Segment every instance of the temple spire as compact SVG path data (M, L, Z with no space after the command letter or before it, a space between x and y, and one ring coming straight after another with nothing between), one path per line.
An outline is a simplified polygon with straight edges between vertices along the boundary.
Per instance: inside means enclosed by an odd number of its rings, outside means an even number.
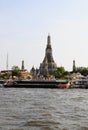
M75 60L73 60L73 72L77 71L76 70Z
M51 38L49 34L47 37L47 44L45 52L45 56L43 61L40 65L40 70L39 68L40 75L42 75L46 77L48 77L50 75L54 75L54 71L56 70L57 66L55 62L54 61L52 53L51 40Z
M23 72L24 69L24 60L22 60L22 67L21 68Z
M47 39L47 44L50 45L51 43L51 38L49 33Z

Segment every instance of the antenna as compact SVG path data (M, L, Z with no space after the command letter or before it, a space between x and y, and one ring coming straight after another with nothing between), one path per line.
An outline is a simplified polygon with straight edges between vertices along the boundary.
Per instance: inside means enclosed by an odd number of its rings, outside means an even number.
M8 71L8 54L7 52L7 57L6 64L6 68Z

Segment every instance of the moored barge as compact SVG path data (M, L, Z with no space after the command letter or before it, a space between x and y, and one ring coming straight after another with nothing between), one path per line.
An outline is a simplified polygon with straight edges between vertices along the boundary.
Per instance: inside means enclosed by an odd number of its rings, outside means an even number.
M67 82L69 81L62 80L64 81L54 80L11 80L13 81L9 80L5 83L4 84L3 86L7 88L10 87L11 88L15 87L13 88L53 88L51 89L58 88L69 88L72 86Z

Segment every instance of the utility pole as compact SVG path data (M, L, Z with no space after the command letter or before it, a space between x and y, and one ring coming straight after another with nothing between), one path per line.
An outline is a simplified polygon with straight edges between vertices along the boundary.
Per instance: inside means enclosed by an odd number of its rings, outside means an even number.
M7 56L6 65L6 70L8 70L8 54L7 52Z

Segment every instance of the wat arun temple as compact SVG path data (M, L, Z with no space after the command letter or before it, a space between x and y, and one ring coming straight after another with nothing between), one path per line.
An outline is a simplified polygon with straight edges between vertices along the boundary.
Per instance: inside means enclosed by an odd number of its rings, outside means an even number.
M39 69L35 69L33 66L31 70L30 71L30 75L31 73L32 77L37 78L43 77L44 78L50 78L48 77L53 76L53 78L55 74L54 73L57 68L57 66L53 58L52 51L51 42L51 38L49 34L47 38L47 43L45 51L45 56L42 62L41 64L40 62L40 66Z
M44 75L42 76L47 77L51 75L54 75L54 73L57 68L57 66L53 58L52 51L51 43L51 39L50 35L48 35L47 40L47 44L45 52L45 56L42 63L40 64L39 71L39 75Z

